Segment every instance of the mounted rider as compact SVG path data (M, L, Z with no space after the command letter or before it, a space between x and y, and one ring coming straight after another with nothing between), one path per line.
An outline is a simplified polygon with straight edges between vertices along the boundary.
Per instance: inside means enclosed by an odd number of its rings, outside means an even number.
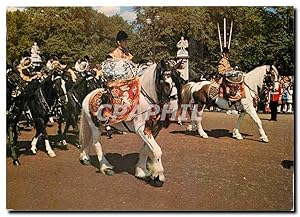
M80 73L82 77L86 75L86 74L90 69L89 57L87 55L82 58L80 58L76 61L75 66L75 70Z
M106 60L102 62L101 67L101 74L103 75L105 91L104 90L97 96L91 97L90 108L92 117L95 117L100 104L99 100L103 99L107 103L112 105L123 106L127 108L128 113L117 117L117 122L121 120L126 118L129 113L138 102L140 91L140 82L137 73L136 65L132 61L133 55L129 51L127 47L127 43L128 37L127 33L123 31L119 31L116 36L116 48L111 52L107 56ZM113 112L113 108L111 109L107 109L102 112L105 117L111 117ZM102 94L104 96L101 98Z
M117 34L116 39L116 43L117 47L115 50L108 54L107 58L121 59L132 60L133 56L129 51L127 47L128 34L127 33L123 31L119 31Z
M15 67L15 71L14 69L8 69L7 76L15 82L15 87L13 91L12 92L12 97L16 97L20 95L22 93L24 93L27 87L30 82L41 77L41 73L33 71L34 67L33 67L29 52L25 51L21 58L19 64Z
M228 48L226 47L223 48L222 58L219 60L218 65L218 72L220 75L224 75L227 72L232 70L232 68L229 61L230 53Z
M48 72L55 70L62 74L66 72L71 78L73 82L76 82L77 78L76 72L70 68L69 68L67 64L62 64L64 63L60 62L58 57L56 56L58 55L54 55L50 56L46 64L46 68Z
M129 51L127 47L128 36L126 32L122 31L119 31L116 36L116 42L117 48L108 54L106 60L102 62L101 66L104 78L108 81L120 80L129 79L135 77L137 73L137 69L135 64L132 61L133 56Z
M219 96L222 97L224 96L224 91L222 86L223 80L223 78L227 72L229 72L233 70L231 66L229 61L230 53L229 49L226 47L225 46L222 50L222 56L218 63L218 73L221 77L218 82L219 86L220 84L219 92Z
M218 25L218 32L220 45L222 56L218 63L218 77L215 83L212 84L212 87L210 92L211 98L215 98L218 96L222 98L226 97L229 103L235 102L239 100L244 97L244 73L240 71L236 70L232 68L229 61L230 55L230 44L232 33L233 22L231 22L231 26L229 39L228 48L226 44L226 18L224 18L224 47L222 47L222 42L219 24Z

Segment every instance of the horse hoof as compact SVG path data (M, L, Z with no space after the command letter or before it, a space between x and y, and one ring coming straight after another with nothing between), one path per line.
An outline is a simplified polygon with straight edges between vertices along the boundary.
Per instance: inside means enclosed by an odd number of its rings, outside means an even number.
M238 140L243 140L243 137L239 136L234 136L232 137Z
M21 165L19 161L20 160L13 160L13 165L16 166L20 166Z
M193 131L192 127L189 127L189 125L186 129L186 131L190 132Z
M243 140L243 137L242 136L237 134L233 134L232 137L239 140Z
M31 149L31 151L32 155L36 155L37 154L37 150L35 149Z
M112 169L108 168L109 169L105 169L104 172L107 176L113 176L115 173Z
M265 143L268 143L269 142L268 138L263 137L265 138L260 138L260 142L261 141Z
M63 150L68 150L67 144L64 144L62 141L61 144L60 149Z
M208 135L200 135L202 138L207 139L208 137Z
M56 155L54 152L49 152L47 153L49 157L53 158L57 156Z
M81 158L80 162L82 165L86 165L85 166L90 164L90 160L83 159L83 161Z
M152 179L151 178L150 176L140 177L136 176L136 178L143 181L147 183L150 183Z
M159 177L158 176L156 177L155 178L150 180L149 184L154 187L162 187L164 182L159 180Z

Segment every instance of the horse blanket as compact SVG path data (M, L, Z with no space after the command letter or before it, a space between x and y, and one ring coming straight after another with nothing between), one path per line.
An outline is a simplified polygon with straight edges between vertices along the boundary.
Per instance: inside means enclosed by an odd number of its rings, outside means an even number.
M101 118L102 117L109 121L109 124L111 124L127 120L128 116L132 112L139 101L141 85L140 82L139 77L133 77L135 78L125 80L111 81L107 83L108 91L106 91L102 88L95 92L91 97L89 102L89 106L90 112L93 117L97 116L99 110L103 104L110 104L112 107L103 107L101 114ZM103 101L104 94L107 94L106 100Z

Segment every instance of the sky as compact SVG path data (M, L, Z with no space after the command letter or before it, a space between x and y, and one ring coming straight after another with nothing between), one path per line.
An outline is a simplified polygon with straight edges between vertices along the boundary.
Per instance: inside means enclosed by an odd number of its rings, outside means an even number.
M93 8L99 12L103 13L108 16L112 16L117 14L121 16L125 20L129 23L133 22L136 18L136 15L134 11L133 12L133 7L127 6L99 6L101 7L94 6ZM24 7L7 7L7 10L10 11L20 10L24 10Z
M92 7L95 9L99 12L101 12L108 16L112 16L116 14L118 14L122 17L128 22L130 23L136 19L136 15L134 11L133 12L133 7L127 6L113 6L109 7L107 6L103 6L101 7Z

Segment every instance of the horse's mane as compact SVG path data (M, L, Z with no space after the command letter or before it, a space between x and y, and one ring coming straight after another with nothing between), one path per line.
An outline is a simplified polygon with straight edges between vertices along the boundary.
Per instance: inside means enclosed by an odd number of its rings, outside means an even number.
M151 98L155 101L159 100L156 92L156 72L160 66L156 64L153 64L143 70L144 71L140 77L141 79L141 83L142 87Z
M182 78L177 70L174 70L172 74L171 72L171 77L174 83L175 83L175 87L177 88L178 92L178 99L180 103L181 101L181 96L180 92L183 86L184 85L188 82L186 81Z
M264 77L267 72L267 66L269 65L263 65L255 68L249 72L245 75L245 79L244 80L245 82L252 90L257 92L257 87L262 88L263 84Z

